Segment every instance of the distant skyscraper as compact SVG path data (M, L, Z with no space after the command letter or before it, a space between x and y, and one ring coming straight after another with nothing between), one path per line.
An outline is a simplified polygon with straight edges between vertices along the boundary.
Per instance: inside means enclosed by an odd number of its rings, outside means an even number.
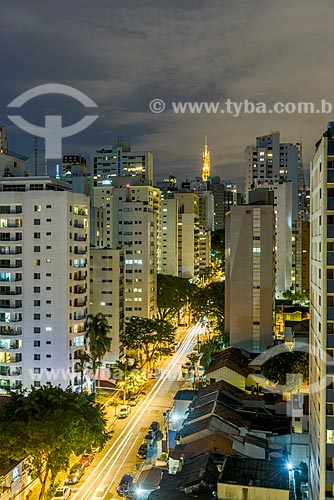
M9 150L8 140L6 136L6 129L4 125L0 125L0 178L2 177L25 176L25 163L28 157L18 153Z
M113 144L111 148L102 148L92 155L91 160L91 175L94 186L103 185L113 185L116 177L120 177L124 179L124 187L128 182L132 185L153 185L153 155L149 152L132 151L130 143L121 141ZM118 182L118 188L122 186Z
M298 148L295 144L287 143L280 143L280 132L274 132L265 136L257 137L255 146L247 146L245 151L246 159L246 181L245 188L246 202L248 202L248 194L251 189L258 187L267 180L276 182L291 181L292 185L292 220L298 220L298 192L299 194L298 163L299 153Z
M199 274L199 217L199 198L197 194L191 193L175 193L175 198L178 202L178 273L179 277L191 279L197 278Z
M309 496L311 500L330 499L334 498L334 370L333 362L334 338L334 122L330 122L328 129L317 143L315 152L311 165L310 177L311 181L310 236L311 259L310 280L310 385L312 389L310 396L310 429ZM326 362L326 354L330 356Z
M65 155L62 162L61 167L61 178L71 185L74 192L79 192L85 194L90 195L90 191L91 185L90 180L88 176L86 160L85 158L77 154L71 155Z
M202 180L203 182L207 182L211 174L210 154L210 153L207 142L207 136L205 136L205 144L203 154L202 174Z

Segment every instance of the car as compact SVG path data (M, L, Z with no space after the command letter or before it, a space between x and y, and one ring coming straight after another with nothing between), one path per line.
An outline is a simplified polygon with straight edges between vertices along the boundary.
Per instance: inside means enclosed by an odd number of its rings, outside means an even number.
M89 466L92 461L94 458L94 453L84 452L80 460L80 463L84 465L85 467Z
M71 489L69 487L65 486L61 487L58 487L54 494L52 498L52 500L64 500L68 499L71 493Z
M136 406L140 400L140 399L139 395L132 395L129 400L128 402L130 406Z
M117 493L121 496L127 496L133 484L133 476L129 474L124 474L118 486L117 487Z
M159 422L155 421L154 421L150 424L149 429L150 430L151 430L155 432L159 430L160 430L160 426Z
M125 418L129 415L131 411L131 407L128 405L122 405L120 408L118 415L118 418Z
M144 443L151 444L155 441L155 432L151 430L146 434L146 435L144 439Z
M137 457L142 459L146 459L147 457L148 452L150 447L148 443L142 443L139 448L137 452Z
M82 463L79 462L74 464L71 468L69 473L65 480L66 485L67 484L74 484L78 483L78 482L84 473L85 467Z

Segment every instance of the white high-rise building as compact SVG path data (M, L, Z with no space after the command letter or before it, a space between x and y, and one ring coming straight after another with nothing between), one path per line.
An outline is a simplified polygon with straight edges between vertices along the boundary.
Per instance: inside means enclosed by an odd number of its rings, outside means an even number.
M103 227L96 228L100 238L99 243L103 248L124 249L125 255L125 315L127 320L132 316L153 317L156 312L156 289L157 271L160 267L161 251L161 234L160 230L161 220L161 209L160 190L149 186L130 186L122 188L113 188L109 186L93 187L93 206L100 209L100 223ZM102 230L102 239L100 234Z
M9 146L8 141L6 134L6 127L0 124L0 177L17 176L25 176L25 163L28 157L14 152L9 150Z
M292 185L292 220L298 220L298 165L299 151L297 145L289 143L280 143L280 132L274 132L270 134L256 138L256 146L247 146L245 151L246 173L245 189L246 203L249 201L248 195L250 190L261 186L261 184L267 180L276 182L291 181Z
M284 182L265 181L260 188L254 190L249 193L250 198L265 189L273 192L274 197L273 201L275 217L275 293L276 298L282 298L285 291L290 290L292 282L292 183L288 181Z
M46 177L7 177L0 181L0 386L1 392L21 386L25 388L47 384L60 385L64 388L71 384L75 391L81 387L81 372L77 361L78 351L85 349L85 323L87 314L89 287L88 265L89 251L89 199L86 195L70 192L68 184ZM83 374L84 385L89 381Z
M310 250L311 254L310 267L310 367L310 402L309 493L309 498L313 500L334 498L334 366L333 362L334 344L334 122L330 122L328 129L316 145L316 150L311 165L310 177L311 183L310 238Z

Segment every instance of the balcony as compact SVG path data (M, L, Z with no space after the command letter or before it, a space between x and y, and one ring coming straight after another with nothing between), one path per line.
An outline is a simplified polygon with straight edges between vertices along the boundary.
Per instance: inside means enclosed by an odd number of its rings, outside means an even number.
M74 314L73 319L77 321L78 320L82 320L86 318L86 312L79 312L81 313L74 312Z
M82 248L74 247L74 254L79 255L83 255L87 253L87 249L86 248Z
M13 301L7 300L0 300L0 309L18 309L22 308L22 301L20 300Z
M17 336L22 335L22 328L20 327L13 327L11 328L3 326L0 326L0 336Z
M86 300L79 300L75 299L74 302L74 307L82 307L86 306Z
M73 225L75 228L79 228L84 229L85 225L84 222L83 222L76 220L75 220Z
M87 240L87 235L83 235L76 233L74 235L74 241L81 241L83 242Z
M1 366L0 369L0 376L15 377L21 376L22 374L22 369L21 367L17 367Z
M15 289L13 289L8 286L0 286L0 296L6 296L13 295L13 296L22 294L22 287L15 287Z
M23 254L22 253L22 248L21 246L17 247L4 246L0 246L0 254L11 255Z
M0 215L4 215L17 214L22 213L22 206L13 206L7 205L9 206L0 206Z
M20 340L1 340L0 338L0 350L14 350L21 349L22 347L22 341Z
M14 261L1 259L0 262L0 268L5 269L10 269L21 268L22 266L22 260L16 260Z
M12 228L21 228L22 226L22 219L6 219L0 218L0 227L1 229Z
M22 362L22 354L20 353L15 354L5 353L0 353L0 364L9 364Z
M22 281L22 274L20 273L15 273L15 277L14 275L10 273L0 272L0 282L15 282Z
M14 234L8 233L10 232L4 233L0 232L0 241L10 241L8 242L15 241L21 241L22 239L22 233L18 232L17 232Z
M73 276L74 281L83 281L87 279L87 278L86 274L76 273L74 273L74 278Z
M74 289L74 294L85 294L86 292L86 288L84 287L75 286Z
M0 312L0 322L7 323L18 322L22 321L22 314L20 313L11 313L5 312L7 313Z

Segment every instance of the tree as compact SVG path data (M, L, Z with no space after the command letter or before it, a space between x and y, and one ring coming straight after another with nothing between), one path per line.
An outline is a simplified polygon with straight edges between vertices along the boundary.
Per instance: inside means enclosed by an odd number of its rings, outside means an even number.
M210 364L212 355L214 353L225 349L228 344L228 338L223 334L215 335L211 338L201 344L199 350L202 355L201 359L201 363L203 366L207 366Z
M1 460L19 460L28 457L30 472L34 478L38 478L41 485L39 499L44 498L47 482L53 485L59 472L68 468L71 454L79 455L85 450L96 444L103 445L110 435L106 432L106 424L100 405L94 405L91 397L84 393L76 393L69 389L64 390L59 387L45 386L40 388L32 388L30 392L12 393L7 403L0 408L0 454Z
M76 353L75 354L75 360L78 360L77 364L79 368L80 372L80 389L82 392L83 387L84 377L84 372L85 368L89 362L90 362L91 358L87 352L81 349Z
M198 321L206 322L206 323L215 334L220 335L224 335L224 295L225 287L223 281L213 281L206 285L198 288L191 301L191 309L193 317Z
M125 362L117 361L110 371L110 378L116 380L117 387L123 390L124 400L125 405L127 394L129 393L133 393L137 392L142 387L146 380L146 375L142 371L138 369L138 363L136 360L130 364L127 358Z
M108 335L110 330L106 317L101 312L93 316L92 314L87 316L87 320L86 327L87 325L86 335L89 340L89 346L90 354L92 362L92 368L94 376L94 393L95 391L95 376L97 368L100 367L103 356L110 350L112 341Z
M285 386L288 383L287 374L302 374L303 378L303 382L308 382L309 378L309 354L305 352L293 351L286 351L271 358L262 365L262 373L267 379Z
M159 319L168 320L172 320L179 314L182 309L188 305L196 287L196 286L192 284L186 279L177 277L170 275L166 275L158 274L157 283L157 310Z
M176 329L172 324L165 320L161 319L153 319L138 317L131 317L127 323L125 333L122 339L122 343L127 349L141 351L144 353L145 359L144 363L150 363L158 356L169 355L172 351L171 346L175 339L175 333Z

